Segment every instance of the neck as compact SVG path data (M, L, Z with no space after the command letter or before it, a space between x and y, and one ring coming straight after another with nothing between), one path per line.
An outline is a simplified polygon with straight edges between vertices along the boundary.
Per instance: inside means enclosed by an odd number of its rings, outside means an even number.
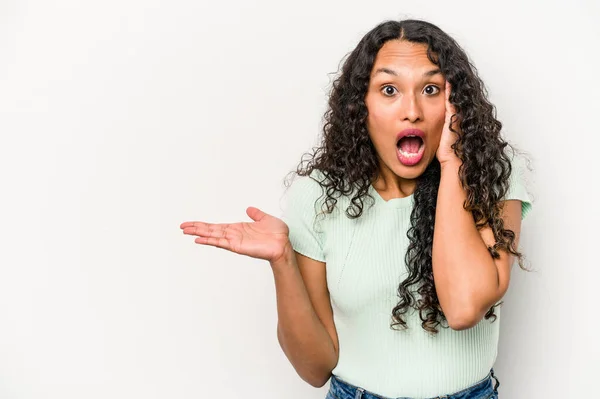
M381 162L380 163L379 177L372 182L373 186L384 199L399 198L406 197L412 194L416 188L417 180L404 178L397 175L390 169Z

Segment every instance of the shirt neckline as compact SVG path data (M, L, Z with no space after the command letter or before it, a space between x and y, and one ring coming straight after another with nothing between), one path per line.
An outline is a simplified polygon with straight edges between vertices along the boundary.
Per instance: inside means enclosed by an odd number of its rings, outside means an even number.
M374 197L376 199L376 203L380 203L383 206L389 208L409 208L413 206L414 193L407 196L406 197L392 198L388 200L383 199L376 189L370 183L369 189L371 193Z

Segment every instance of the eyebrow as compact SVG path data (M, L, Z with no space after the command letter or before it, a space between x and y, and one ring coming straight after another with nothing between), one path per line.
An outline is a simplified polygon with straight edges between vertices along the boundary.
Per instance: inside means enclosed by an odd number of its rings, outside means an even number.
M378 68L375 72L373 76L377 75L379 73L386 73L395 76L399 76L397 72L393 70L388 68L382 67L383 68ZM440 69L434 69L429 71L428 71L423 74L423 77L429 77L433 76L437 74L442 74Z

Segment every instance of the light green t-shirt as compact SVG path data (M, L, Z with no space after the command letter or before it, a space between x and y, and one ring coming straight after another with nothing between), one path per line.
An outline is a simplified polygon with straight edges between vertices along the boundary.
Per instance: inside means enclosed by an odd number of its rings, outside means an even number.
M369 191L375 199L374 207L370 207L371 201L366 197L361 218L349 219L343 211L349 206L349 197L340 197L333 213L315 218L324 199L320 185L309 177L296 177L285 195L286 200L282 218L290 228L290 240L294 250L313 259L326 263L326 276L339 343L339 361L332 373L347 382L383 396L424 398L457 392L485 378L494 364L497 354L501 307L495 307L496 321L484 319L472 328L460 331L438 326L439 333L435 337L422 329L418 312L413 310L403 315L410 329L402 331L390 329L392 310L398 302L397 287L408 273L404 260L409 241L406 234L410 224L413 195L385 201L371 185ZM531 209L531 201L523 178L524 164L520 158L513 158L510 188L505 198L522 200L522 220ZM323 176L316 170L313 174L319 181Z

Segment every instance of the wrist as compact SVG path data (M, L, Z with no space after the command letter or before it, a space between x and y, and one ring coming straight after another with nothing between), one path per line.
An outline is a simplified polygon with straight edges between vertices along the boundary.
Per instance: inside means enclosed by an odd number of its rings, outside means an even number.
M462 164L462 162L460 159L456 157L456 158L449 160L441 162L440 163L440 167L442 171L446 170L456 171L456 173Z
M270 261L270 264L273 269L279 269L289 267L294 264L295 254L291 242L287 240L281 253L277 258Z

